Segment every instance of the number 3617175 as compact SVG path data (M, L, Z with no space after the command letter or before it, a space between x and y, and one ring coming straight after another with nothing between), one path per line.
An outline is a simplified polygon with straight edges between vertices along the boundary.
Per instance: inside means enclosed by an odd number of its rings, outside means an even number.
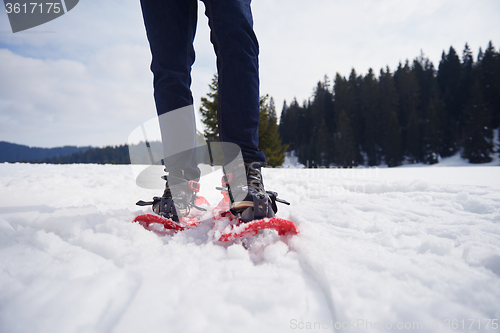
M41 14L45 13L49 14L52 13L57 14L61 12L61 8L60 3L51 3L48 2L44 3L22 3L24 4L16 3L5 3L6 11L9 14L13 13L16 14Z
M446 327L450 328L454 330L458 329L465 330L478 329L478 330L491 328L495 330L499 328L498 319L481 319L483 320L475 319L470 319L464 320L466 319L459 320L455 319L451 320L447 318L444 322Z

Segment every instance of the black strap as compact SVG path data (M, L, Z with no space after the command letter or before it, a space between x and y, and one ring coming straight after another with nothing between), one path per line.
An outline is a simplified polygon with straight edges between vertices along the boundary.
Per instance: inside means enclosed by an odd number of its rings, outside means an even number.
M267 217L268 208L268 204L266 198L266 196L261 194L262 193L259 193L255 195L253 199L254 203L254 211L253 211L255 220L256 219L261 219Z

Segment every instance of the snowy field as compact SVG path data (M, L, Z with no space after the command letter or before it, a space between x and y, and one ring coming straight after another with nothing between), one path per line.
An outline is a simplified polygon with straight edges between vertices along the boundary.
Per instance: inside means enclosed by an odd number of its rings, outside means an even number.
M162 192L143 189L136 186L129 166L0 164L0 333L143 332L301 332L314 331L379 332L390 331L433 332L500 332L500 166L452 166L367 169L264 169L266 189L274 190L291 202L291 206L280 205L279 216L293 220L299 227L300 235L283 239L267 231L243 243L219 244L210 236L211 224L207 219L199 228L171 236L159 237L130 221L146 209L133 205L139 199L148 199ZM202 191L213 205L223 196L212 188L220 184L220 174L212 173L202 179Z

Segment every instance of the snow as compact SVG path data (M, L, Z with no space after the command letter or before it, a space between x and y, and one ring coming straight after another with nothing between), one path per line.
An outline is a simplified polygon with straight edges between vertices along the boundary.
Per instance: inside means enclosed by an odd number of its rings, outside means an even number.
M281 237L272 232L264 232L251 239L223 244L214 241L211 222L206 219L199 228L160 238L131 220L148 209L133 205L139 199L149 199L162 191L141 189L135 185L130 166L0 164L0 332L268 332L323 331L382 332L388 329L430 332L494 332L500 316L500 166L458 166L337 169L264 169L265 188L277 191L291 206L280 205L279 216L295 221L300 231L299 236ZM214 206L222 197L213 187L220 185L220 175L214 172L202 178L202 192Z

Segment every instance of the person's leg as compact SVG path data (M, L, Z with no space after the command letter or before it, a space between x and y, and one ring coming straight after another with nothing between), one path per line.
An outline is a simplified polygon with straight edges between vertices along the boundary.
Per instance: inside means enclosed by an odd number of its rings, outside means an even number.
M258 133L260 117L259 74L258 60L259 50L258 42L253 29L253 21L250 4L251 0L202 0L205 4L207 16L211 30L211 40L217 56L217 65L219 78L218 115L219 134L223 145L227 143L236 144L241 150L243 159L233 158L234 152L233 146L223 148L225 156L223 184L227 189L230 200L231 212L236 215L244 222L267 217L274 217L276 195L271 196L264 188L261 173L261 167L265 165L266 156L259 148L259 138Z
M151 70L154 75L154 94L158 115L193 104L193 97L190 89L191 81L191 68L195 60L195 53L193 44L196 31L197 17L197 0L141 0L141 4L146 31L152 55Z
M253 29L253 21L250 4L250 0L202 0L205 4L207 16L211 30L211 38L216 54L219 79L218 112L218 125L221 142L228 142L237 144L240 148L245 162L260 161L265 161L265 155L259 148L258 130L260 117L259 98L259 72L258 63L259 45Z
M191 81L191 68L195 59L195 54L193 45L197 22L197 10L198 0L141 0L141 4L146 31L152 55L151 69L154 75L154 94L164 151L164 158L165 170L169 174L163 178L167 181L163 196L154 198L152 203L154 212L162 216L178 221L181 217L189 214L190 208L194 206L198 184L192 181L199 181L200 173L196 160L196 133L192 93L190 89Z
M190 89L191 81L191 68L195 59L195 54L193 44L196 31L197 17L197 0L141 0L141 4L146 31L152 55L151 69L154 75L154 95L165 154L164 159L166 170L178 177L193 180L199 179L200 173L195 160L196 137L196 129L192 94Z

